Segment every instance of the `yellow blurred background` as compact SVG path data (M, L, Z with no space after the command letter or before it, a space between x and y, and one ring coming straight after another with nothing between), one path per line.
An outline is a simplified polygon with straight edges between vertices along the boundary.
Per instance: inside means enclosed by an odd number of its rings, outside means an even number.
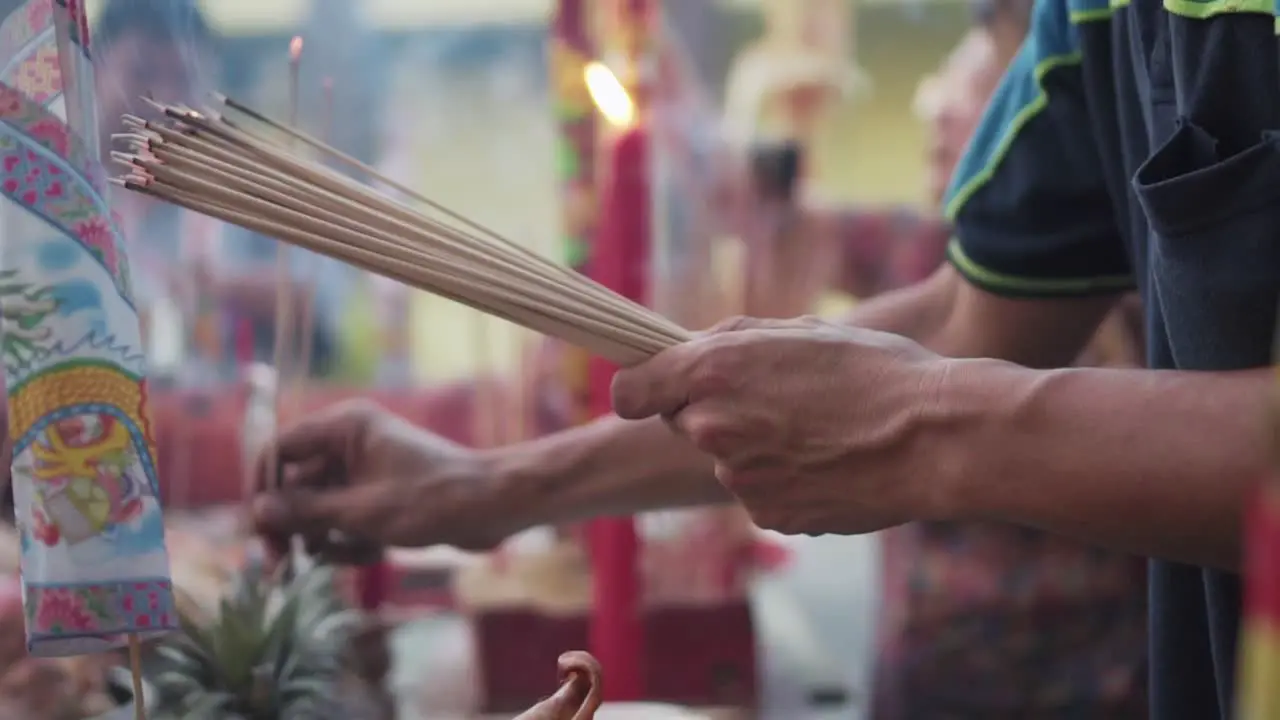
M839 161L823 163L819 183L830 196L855 202L914 203L919 199L922 180L921 152L924 130L911 114L911 97L920 78L934 67L962 32L967 18L965 4L954 0L874 0L859 4L855 31L858 62L867 70L875 85L872 94L841 109L822 132L818 153ZM545 0L359 0L371 25L403 31L415 27L463 27L481 24L545 24L549 20L554 2ZM313 0L203 0L203 7L215 28L228 35L274 34L288 32L302 23ZM719 0L737 16L734 20L741 25L739 42L759 30L759 0Z

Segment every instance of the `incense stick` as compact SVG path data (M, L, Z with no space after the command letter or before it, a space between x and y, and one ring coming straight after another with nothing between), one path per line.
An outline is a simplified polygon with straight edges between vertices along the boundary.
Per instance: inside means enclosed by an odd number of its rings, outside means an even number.
M286 417L291 418L299 416L303 408L306 389L311 374L314 345L316 292L314 281L308 282L304 281L303 286L307 291L301 294L297 317L297 339L298 346L294 361L292 381L285 385ZM305 270L314 271L318 269L315 257L295 248L280 248L282 253L295 253L302 259ZM332 81L326 77L324 87L326 102L326 128L331 122ZM296 126L299 109L295 106L292 110L291 120Z
M276 394L273 401L277 430L283 423L292 421L293 403L292 386L304 360L295 353L294 342L300 329L295 323L296 315L294 308L294 284L291 262L293 253L298 252L297 247L279 246L276 254L277 280L274 359L277 378ZM298 125L300 98L300 66L304 43L301 36L294 36L290 42L288 52L289 79L288 84L288 121L291 128ZM288 580L298 573L305 560L306 549L303 539L295 536L290 538L290 547L282 577ZM282 473L284 468L278 453L273 459L272 466L277 474ZM274 487L283 482L283 477L276 477Z
M307 384L311 376L314 347L315 317L317 297L317 290L314 281L307 286L309 291L303 295L299 316L300 335L299 333L298 371L291 388L290 399L291 413L301 413ZM331 142L334 118L333 87L334 83L332 77L325 77L322 82L324 105L322 120L323 136L326 142ZM316 257L309 255L303 255L311 270L319 269ZM297 127L296 108L293 125Z
M380 173L376 169L360 160L310 136L271 118L225 95L216 92L213 97L223 105L261 124L281 132L330 158L367 175L404 196L439 212L481 234L508 245L522 254L538 257L536 253L521 245L513 243L488 227L465 217L434 201L392 178ZM571 269L560 267L563 272L572 273Z
M282 145L220 118L173 106L160 106L172 123L153 123L127 116L124 123L133 131L124 135L133 152L112 154L131 169L115 182L131 189L225 220L461 303L541 333L555 336L627 366L689 338L688 332L668 320L470 220L409 191L404 194L437 212L428 213L387 197L324 166L293 156ZM330 148L322 152L341 155Z
M211 216L335 258L361 268L470 306L529 328L579 345L621 364L636 364L674 342L658 346L649 338L635 335L629 328L600 323L588 318L568 322L541 316L520 303L521 299L510 291L495 293L493 298L478 299L468 287L465 278L460 280L446 272L385 256L367 248L354 246L313 233L305 232L285 224L202 199L199 195L172 189L161 191L153 184L133 177L112 179L117 184Z
M258 187L259 197L253 197L237 190L228 189L235 181L234 176L211 169L212 182L198 178L183 168L183 160L179 158L167 165L153 167L156 176L166 180L178 187L201 193L205 200L216 200L229 197L242 207L260 209L276 219L297 223L298 229L320 228L320 232L337 233L338 237L353 236L359 239L364 232L363 243L383 250L391 258L406 261L434 260L454 264L458 261L454 258L448 258L416 248L395 245L386 229L351 221L350 217L338 214L329 209L295 202L281 192L264 185ZM579 308L572 301L585 299L579 296L566 299L555 295L535 297L540 302L545 302L568 311L577 310L588 317L608 319L593 307ZM490 266L475 268L464 265L456 265L451 269L461 278L482 282L494 268ZM655 340L674 339L658 330L645 330L644 335ZM280 200L280 205L273 206L262 198ZM420 268L420 272L431 273L433 268Z
M362 201L390 202L370 190L341 175L318 173L316 168L289 158L284 158L257 139L217 125L202 117L167 110L173 114L221 136L213 138L194 138L172 129L152 128L167 140L189 145L201 145L204 152L243 165L246 159L244 152L235 148L235 143L247 143L261 155L261 151L274 152L276 161L283 161L289 174L282 174L278 168L269 170L277 182L283 180L294 185L289 191L296 193L299 189L295 175L301 175L320 184L310 188L324 187L328 198L351 204L350 195L353 189L364 196L357 198ZM397 203L393 208L382 207L383 220L388 209L393 218L427 224L427 228L435 234L435 241L447 240L454 248L474 259L476 250L474 243L476 239L438 221L429 220L411 209ZM544 271L544 275L555 285L563 285L562 280L567 277L576 281L574 284L608 302L627 302L597 284L554 264L527 250L515 262ZM679 336L683 331L665 319L657 318ZM147 144L148 154L154 156L158 151L154 141ZM145 125L141 120L126 118L126 123ZM264 166L258 163L254 169L264 171ZM511 247L511 242L503 239L504 247ZM503 260L509 265L513 260L508 257Z
M141 660L141 644L136 634L130 634L128 638L128 649L132 680L134 712L135 720L147 720L146 702L144 690Z
M278 397L279 401L287 400L289 383L291 378L291 359L290 348L294 339L293 326L294 315L293 308L292 275L290 265L290 255L294 250L289 247L278 247L276 255L277 283L276 290L274 364L283 390ZM301 36L294 36L289 43L288 54L289 77L288 82L288 115L290 125L296 126L299 112L300 89L299 85L301 57L304 45Z

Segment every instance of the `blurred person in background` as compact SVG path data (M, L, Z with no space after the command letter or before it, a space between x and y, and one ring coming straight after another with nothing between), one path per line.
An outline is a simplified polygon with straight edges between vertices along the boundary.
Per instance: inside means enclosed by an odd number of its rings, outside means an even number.
M280 285L275 260L281 244L135 193L114 191L111 200L130 246L140 308L149 308L159 297L172 299L183 314L189 337L185 354L214 377L225 378L235 371L236 361L271 359L275 341L276 304ZM163 102L203 105L217 78L218 42L194 0L107 0L91 34L104 152L112 148L110 134L126 131L119 119L126 112L153 120L157 113L140 99L147 96ZM325 372L332 362L338 310L349 271L339 263L296 251L289 253L295 280L287 285L296 314L291 321L297 330L303 304L313 303L311 371ZM246 329L254 357L242 357Z
M1145 567L1140 559L1101 552L1021 528L933 523L905 526L885 534L885 582L873 717L883 720L903 718L1129 718L1145 716ZM451 544L484 550L522 529L610 514L722 502L726 495L708 478L707 460L663 430L605 420L537 440L478 453L450 444L372 406L334 408L284 433L277 443L283 462L326 469L297 475L287 495L260 498L258 522L270 536L323 537L330 528L393 545ZM1029 2L1009 0L975 5L976 24L921 91L918 107L931 126L927 181L933 205L928 212L875 212L811 206L788 183L798 182L799 167L765 167L799 162L795 153L765 153L752 175L739 221L754 258L746 303L756 315L792 315L808 311L829 286L863 297L922 280L940 265L948 232L937 206L958 158L1028 26ZM1084 362L1139 366L1137 315L1131 303L1103 325ZM420 492L430 506L405 500Z

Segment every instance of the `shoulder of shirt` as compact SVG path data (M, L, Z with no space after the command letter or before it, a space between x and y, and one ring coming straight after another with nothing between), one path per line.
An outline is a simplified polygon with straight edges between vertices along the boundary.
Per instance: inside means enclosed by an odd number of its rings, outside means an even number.
M1097 18L1111 17L1110 0L1035 0L1028 37L1023 50L1029 50L1032 59L1038 63L1050 58L1063 56L1081 50L1076 25Z

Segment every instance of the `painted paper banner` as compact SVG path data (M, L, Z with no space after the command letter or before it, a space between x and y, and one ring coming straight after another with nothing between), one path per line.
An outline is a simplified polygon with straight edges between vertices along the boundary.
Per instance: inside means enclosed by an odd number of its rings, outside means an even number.
M38 656L74 655L121 647L130 633L146 638L177 628L156 474L154 437L148 421L144 357L124 240L108 206L92 92L93 80L83 7L78 0L29 0L0 21L0 261L0 345L7 391L9 430L14 449L12 480L22 547L21 569L29 651Z

